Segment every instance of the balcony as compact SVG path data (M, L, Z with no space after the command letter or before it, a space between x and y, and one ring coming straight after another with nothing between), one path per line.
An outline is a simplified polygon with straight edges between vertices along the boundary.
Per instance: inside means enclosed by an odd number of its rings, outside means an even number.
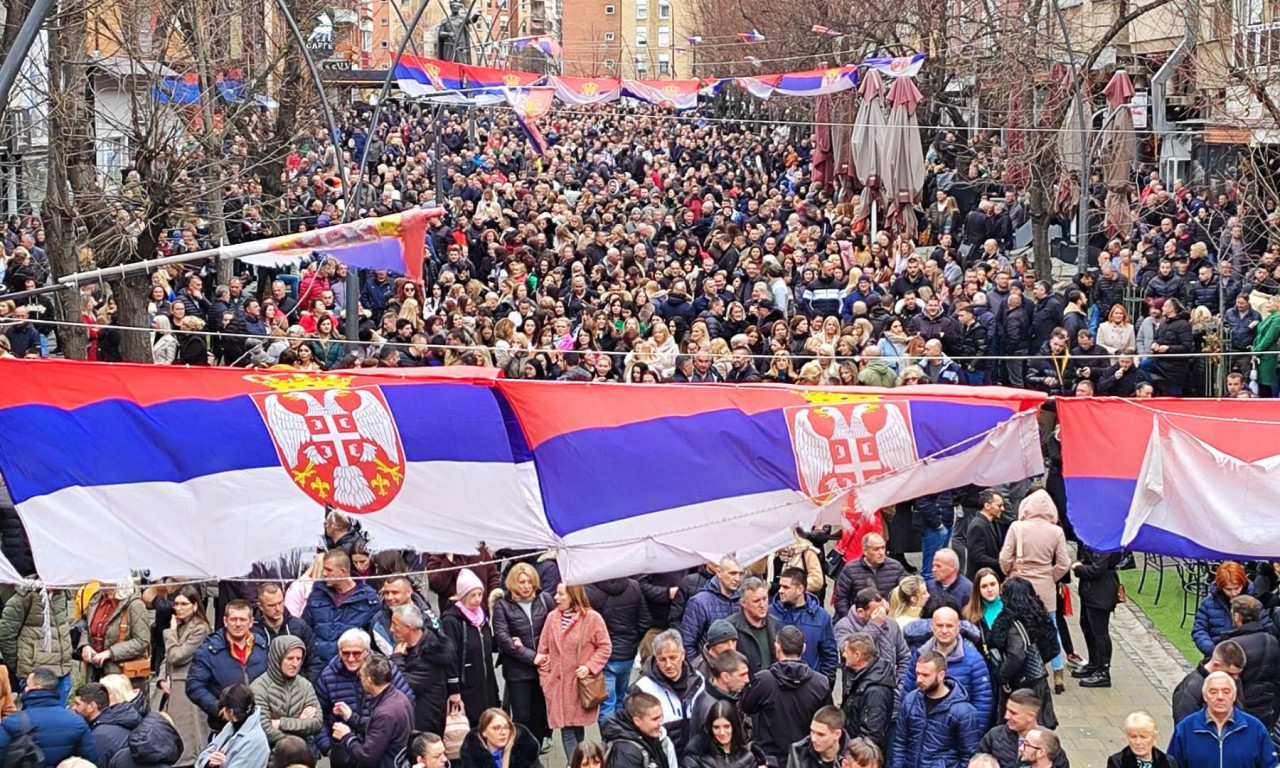
M1234 64L1237 68L1254 71L1274 71L1280 64L1280 21L1267 24L1246 26L1236 34L1234 44Z

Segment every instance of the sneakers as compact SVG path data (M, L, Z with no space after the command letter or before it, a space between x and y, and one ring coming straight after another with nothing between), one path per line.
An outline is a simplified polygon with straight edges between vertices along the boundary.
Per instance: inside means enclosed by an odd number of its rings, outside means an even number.
M1108 667L1100 667L1089 677L1080 680L1079 685L1083 688L1111 688L1111 680Z
M1066 664L1073 670L1079 670L1087 666L1088 666L1084 659L1077 653L1071 653L1066 656L1065 659Z

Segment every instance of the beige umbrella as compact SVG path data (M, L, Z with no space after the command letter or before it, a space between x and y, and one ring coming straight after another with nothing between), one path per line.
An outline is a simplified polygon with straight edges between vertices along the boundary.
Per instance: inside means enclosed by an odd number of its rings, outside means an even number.
M883 172L883 152L882 145L886 123L883 102L883 84L879 71L869 67L859 89L862 100L855 119L851 142L854 173L863 186L855 222L864 222L871 220L874 227L873 207L882 217L884 211L883 188L881 176Z
M1128 75L1123 71L1117 71L1103 91L1111 111L1100 136L1099 162L1107 192L1105 203L1104 230L1108 238L1129 235L1136 217L1130 204L1133 188L1132 170L1135 157L1135 139L1132 112L1127 106L1135 92Z
M902 77L895 79L888 93L889 113L883 146L885 159L883 187L888 197L889 215L893 230L914 240L918 229L915 206L920 200L926 177L925 160L916 111L923 96L910 78Z

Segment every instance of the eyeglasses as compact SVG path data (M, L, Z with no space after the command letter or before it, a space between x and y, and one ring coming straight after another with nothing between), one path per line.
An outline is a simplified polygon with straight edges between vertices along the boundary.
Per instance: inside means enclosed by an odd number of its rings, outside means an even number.
M343 658L356 659L362 657L366 651L360 650L358 651L340 651L340 656Z

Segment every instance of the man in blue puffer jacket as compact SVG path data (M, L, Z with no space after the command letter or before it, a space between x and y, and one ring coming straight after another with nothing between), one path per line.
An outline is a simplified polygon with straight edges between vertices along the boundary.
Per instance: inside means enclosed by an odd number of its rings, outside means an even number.
M322 568L323 581L317 581L311 592L301 618L313 631L312 647L308 649L308 670L321 669L336 656L338 638L348 629L369 629L380 612L381 602L376 592L367 584L353 580L350 575L350 558L343 549L331 549L324 556Z
M228 602L224 610L224 624L223 629L208 635L198 648L188 674L186 689L187 698L206 714L211 730L217 732L225 723L220 714L219 699L225 687L238 683L247 685L267 670L268 650L265 640L252 632L253 608L247 601L237 599Z
M975 752L983 732L985 721L969 701L964 685L949 677L947 660L937 651L926 651L916 665L913 689L904 697L893 733L887 768L964 768Z
M839 665L839 653L836 646L832 619L815 597L806 592L806 572L797 568L788 568L783 570L780 577L778 594L771 603L769 611L783 625L791 625L800 629L805 639L805 647L801 658L808 666L826 677L834 689L835 675Z
M334 704L342 703L349 707L352 713L346 722L359 722L366 715L370 699L360 681L359 674L365 660L371 653L371 639L368 633L360 629L349 629L341 635L337 642L338 654L322 670L315 684L315 689L325 724L315 738L316 745L324 754L328 754L332 746L332 728L337 719L334 712ZM405 694L411 704L415 701L415 694L393 660L390 664L391 672L391 685Z
M914 689L918 684L917 667L920 659L932 652L941 654L945 658L947 677L960 683L970 703L980 717L979 732L975 740L981 737L992 717L994 702L989 670L984 659L974 644L960 636L960 621L958 613L951 607L940 607L933 614L931 620L932 637L925 642L914 655L902 684L904 694Z
M25 692L21 696L23 712L7 716L0 725L0 763L3 763L12 742L25 732L30 732L44 754L44 767L55 768L62 761L70 757L78 757L95 762L98 756L89 726L82 717L64 708L63 700L58 694L59 676L50 668L38 667L28 676Z
M680 631L688 658L697 658L701 652L706 633L712 622L730 617L738 608L738 591L743 575L743 569L732 556L721 559L717 569L717 575L709 579L700 590L688 599L680 625Z

